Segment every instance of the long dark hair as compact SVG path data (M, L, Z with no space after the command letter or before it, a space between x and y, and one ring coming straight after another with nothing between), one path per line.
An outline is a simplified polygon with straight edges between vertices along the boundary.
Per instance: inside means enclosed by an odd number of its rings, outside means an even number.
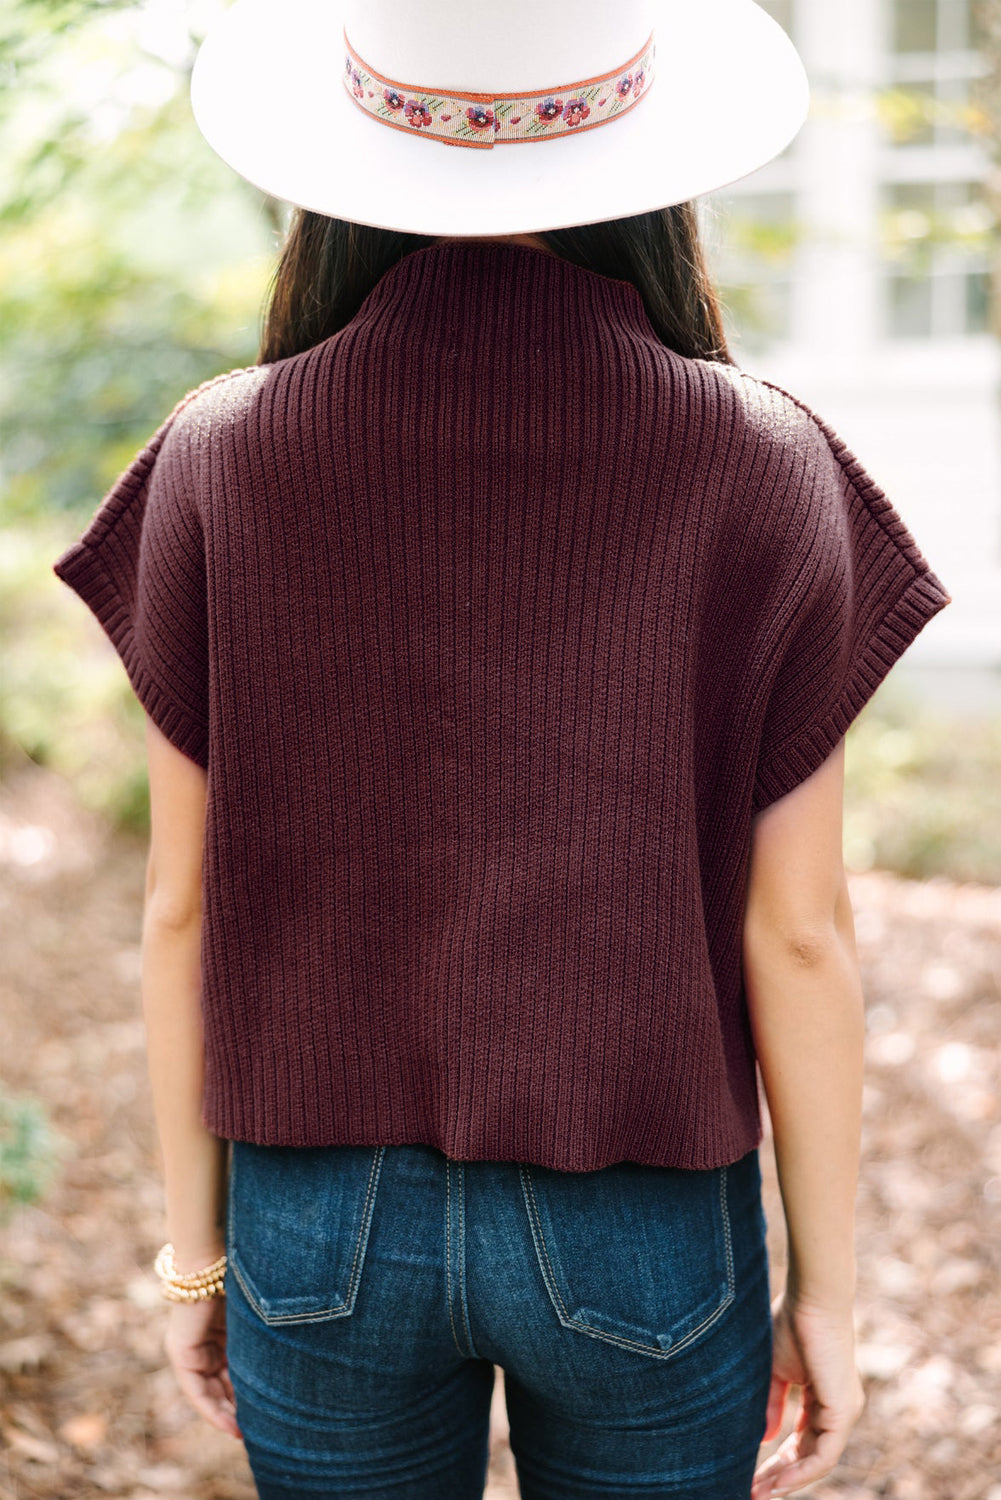
M696 205L691 201L623 218L536 232L533 236L555 253L584 268L635 284L642 297L651 323L662 343L684 356L735 364L727 347L717 295L708 272L700 237ZM369 226L295 208L266 299L258 363L268 363L302 352L329 337L348 322L381 276L408 252L435 244L438 237Z

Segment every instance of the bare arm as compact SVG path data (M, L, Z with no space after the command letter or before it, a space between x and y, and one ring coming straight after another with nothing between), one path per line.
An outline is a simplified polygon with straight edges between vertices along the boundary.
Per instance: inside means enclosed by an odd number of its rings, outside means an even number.
M203 856L207 777L201 767L173 746L147 714L146 737L150 787L151 831L142 942L142 994L149 1070L164 1171L168 1238L174 1244L176 1267L182 1274L200 1270L225 1250L225 1208L227 1192L227 1143L210 1132L200 1121L204 1070L200 964ZM181 1391L208 1422L233 1436L241 1438L227 1359L224 1299L216 1297L170 1306L165 1345Z
M842 821L844 740L814 775L759 814L754 823L744 931L744 970L751 1024L772 1125L776 1161L789 1241L789 1288L802 1301L851 1304L855 1290L854 1219L860 1147L864 1032L864 1012L851 907L842 858Z
M204 1065L200 985L201 873L207 777L201 767L175 748L147 715L147 750L150 790L151 832L142 938L142 994L149 1072L164 1171L168 1239L172 1240L179 1272L197 1271L215 1259L224 1249L226 1143L205 1128L200 1119Z
M832 1472L866 1399L854 1357L855 1207L860 1147L864 1033L864 1007L842 851L844 739L813 774L753 820L743 940L744 973L750 1020L769 1109L789 1249L786 1285L773 1302L773 1359L764 1440L779 1434L789 1385L801 1387L801 1409L794 1429L756 1471L751 1500L787 1494Z

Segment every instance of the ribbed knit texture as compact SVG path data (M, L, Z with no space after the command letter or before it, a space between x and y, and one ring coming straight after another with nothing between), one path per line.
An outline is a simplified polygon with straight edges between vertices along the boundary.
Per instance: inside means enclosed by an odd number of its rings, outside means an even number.
M676 355L658 341L638 289L522 244L458 240L410 253L383 276L349 324L314 349L275 364L232 371L187 394L108 494L84 534L53 565L106 629L145 708L176 746L208 770L202 966L206 1062L203 1120L217 1135L268 1144L429 1143L454 1158L517 1160L580 1172L624 1160L701 1169L736 1161L762 1139L755 1062L741 970L741 930L752 816L815 771L923 625L951 599L890 502L830 427L787 391L736 368Z

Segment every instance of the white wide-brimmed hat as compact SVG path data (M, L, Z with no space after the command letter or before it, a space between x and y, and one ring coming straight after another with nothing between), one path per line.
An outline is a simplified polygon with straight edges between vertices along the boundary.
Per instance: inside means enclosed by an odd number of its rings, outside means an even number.
M261 189L294 205L364 224L431 235L511 234L630 216L693 198L745 177L781 152L797 133L808 111L809 85L801 58L781 26L753 0L501 0L489 5L462 0L237 0L211 28L197 55L191 82L192 108L201 132L224 161Z

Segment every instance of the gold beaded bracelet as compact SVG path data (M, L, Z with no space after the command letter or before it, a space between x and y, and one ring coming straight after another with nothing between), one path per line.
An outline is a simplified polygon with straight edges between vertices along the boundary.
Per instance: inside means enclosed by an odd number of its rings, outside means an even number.
M188 1302L225 1294L224 1279L227 1258L225 1253L210 1265L198 1272L181 1275L176 1268L173 1245L168 1242L162 1246L156 1258L154 1269L161 1282L161 1293L166 1300L174 1302Z

